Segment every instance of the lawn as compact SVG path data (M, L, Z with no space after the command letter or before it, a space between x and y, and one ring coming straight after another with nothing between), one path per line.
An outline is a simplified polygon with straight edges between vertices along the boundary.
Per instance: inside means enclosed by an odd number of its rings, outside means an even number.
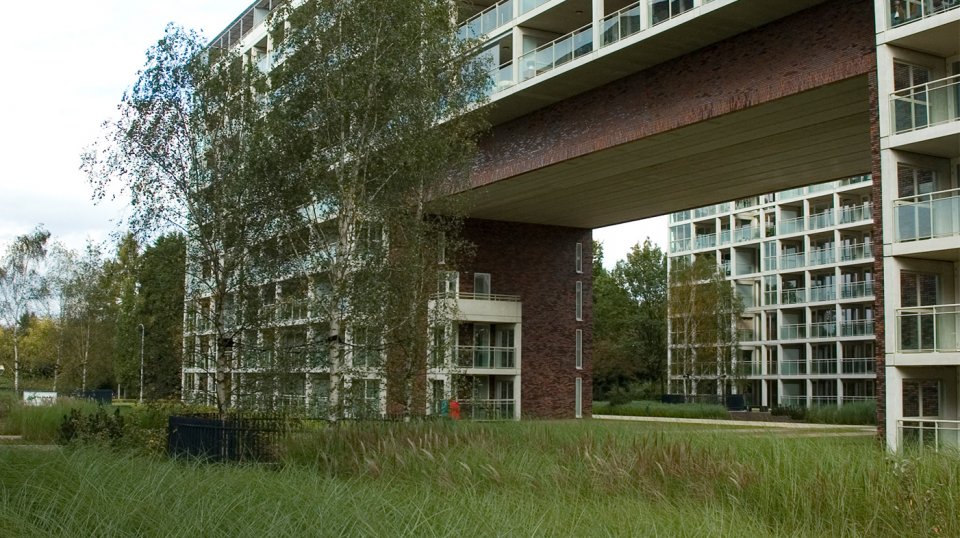
M292 535L449 536L840 536L959 535L960 459L955 454L891 457L870 437L791 438L772 433L746 433L691 426L587 421L488 423L347 424L296 434L285 443L283 464L271 467L207 465L84 446L44 451L0 446L0 535L89 535L237 536Z

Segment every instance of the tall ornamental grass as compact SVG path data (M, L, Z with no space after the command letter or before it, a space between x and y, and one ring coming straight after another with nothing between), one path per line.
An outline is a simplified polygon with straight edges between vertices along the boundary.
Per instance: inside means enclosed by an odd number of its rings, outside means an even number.
M606 402L594 402L593 413L601 415L636 416L669 417L674 418L692 418L725 419L730 418L730 413L723 405L690 403L676 404L667 404L655 401L640 400L621 404L614 404Z

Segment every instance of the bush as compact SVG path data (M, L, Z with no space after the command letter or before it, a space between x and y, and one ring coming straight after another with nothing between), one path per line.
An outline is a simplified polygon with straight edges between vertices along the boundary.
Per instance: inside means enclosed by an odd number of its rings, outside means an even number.
M876 402L852 402L837 406L819 406L811 408L807 411L806 417L807 421L815 423L852 425L876 425Z
M53 405L35 406L24 405L21 401L10 402L3 411L2 433L10 435L19 435L26 441L37 443L51 443L56 442L59 436L59 430L65 416L69 414L72 409L79 409L91 412L96 411L97 405L91 402L66 398L60 398Z
M615 404L612 400L608 403L596 402L593 408L593 414L599 414L629 416L646 416L680 418L693 418L726 419L730 417L729 412L724 406L716 404L666 404L654 401L633 401L620 404Z
M806 420L807 412L807 408L800 406L773 406L770 412L772 416L784 416L796 420Z
M58 440L60 444L68 444L74 442L81 442L101 444L116 447L120 445L124 435L124 421L119 408L114 409L112 415L107 413L103 406L99 406L94 412L85 414L79 409L75 408L70 410L61 423L59 430Z

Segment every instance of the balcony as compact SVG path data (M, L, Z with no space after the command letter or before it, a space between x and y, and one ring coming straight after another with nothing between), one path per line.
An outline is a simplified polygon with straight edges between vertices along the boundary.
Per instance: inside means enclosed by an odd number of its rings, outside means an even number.
M670 251L674 253L680 252L687 251L691 249L691 240L688 238L684 239L672 240L670 243Z
M780 340L793 340L806 338L806 325L802 323L800 324L785 324L780 326Z
M477 39L489 34L494 30L514 20L514 0L504 0L489 7L468 19L458 27L457 34L458 38L463 39ZM530 0L526 0L523 4L531 3ZM546 2L543 0L536 5Z
M840 250L840 261L845 262L872 258L872 245L868 240L863 242L847 244L842 246Z
M493 369L515 369L515 348L511 347L481 346L457 346L458 366L462 368Z
M836 323L832 321L826 322L815 322L810 324L810 336L813 338L832 338L836 336Z
M803 253L792 253L788 254L784 254L779 257L780 270L785 270L803 267L805 264L805 257Z
M521 73L521 81L525 81L550 71L560 66L594 51L592 25L586 25L537 48L525 54L520 57Z
M836 288L832 285L824 285L820 286L810 286L810 302L831 301L836 300Z
M640 2L636 2L616 12L605 17L601 22L602 40L602 46L610 45L639 32L642 28L641 21L641 9Z
M869 281L851 282L844 283L841 288L841 298L845 299L867 297L874 295L874 284L872 280Z
M872 219L872 202L866 202L860 205L850 206L844 206L839 209L839 224L848 224Z
M517 417L515 415L516 402L512 399L473 399L459 402L460 406L461 417L465 419L478 420L512 420Z
M871 357L872 358L843 358L841 362L841 372L844 374L871 374L875 373L875 359Z
M897 446L903 448L914 448L920 451L928 450L939 451L942 447L955 452L960 444L960 420L944 420L931 417L932 418L906 418L897 420Z
M799 288L797 289L786 289L781 291L781 303L785 305L792 304L796 304L806 302L806 288Z
M737 242L748 241L760 238L760 226L745 226L734 229L734 241Z
M716 246L716 234L710 233L712 234L707 234L697 235L695 239L695 249L711 248Z
M960 0L889 0L890 26L895 27L922 19L947 11L960 7Z
M810 215L809 224L810 229L814 230L829 227L834 225L834 214L832 210L828 210L820 213L812 214Z
M894 211L896 238L897 242L904 242L960 235L960 189L951 189L928 194L901 198L894 201Z
M811 374L816 375L825 375L836 374L837 370L837 359L815 359L811 361Z
M522 302L519 296L509 295L462 293L455 294L451 293L441 293L432 295L432 303L443 301L453 314L456 319L464 321L499 323L520 323L522 314Z
M841 336L847 337L856 336L872 336L875 334L874 327L874 320L870 319L865 320L861 320L843 321L841 324Z
M919 352L955 352L960 351L957 340L958 318L960 311L960 304L902 308L897 310L897 350L902 353Z
M803 216L786 219L782 219L779 224L778 228L780 235L787 234L798 233L804 231L804 217Z
M805 361L803 360L789 361L785 360L778 363L779 375L805 375L807 370Z
M835 263L836 257L834 248L831 245L830 247L818 248L811 248L809 252L807 261L809 265L822 265Z
M960 93L960 74L948 77L902 89L892 93L890 99L894 122L894 129L896 134L903 133L946 123L960 119L960 111L958 105Z
M756 333L754 329L738 329L738 340L741 342L751 342L756 340Z

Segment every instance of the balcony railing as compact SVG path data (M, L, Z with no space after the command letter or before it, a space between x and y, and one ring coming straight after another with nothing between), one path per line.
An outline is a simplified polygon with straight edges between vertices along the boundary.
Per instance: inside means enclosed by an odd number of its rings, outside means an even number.
M960 189L951 189L928 194L901 198L894 201L896 240L902 242L960 235Z
M807 261L809 265L822 265L835 263L836 258L835 253L835 249L832 247L816 248L811 248L808 253L808 259Z
M515 410L516 402L512 399L477 399L473 400L459 401L461 414L461 418L476 420L511 420L515 418Z
M960 74L948 77L902 89L892 93L890 99L894 119L895 133L902 133L959 120L960 116Z
M851 261L870 258L872 257L872 244L866 241L865 242L843 245L840 250L840 261Z
M520 302L521 300L520 296L512 295L504 295L484 293L462 293L464 292L455 293L449 292L451 293L438 293L433 295L432 298L435 299L454 298L462 300L477 300L492 301L515 302Z
M837 405L838 399L836 394L831 395L815 395L811 396L811 406L833 406Z
M804 216L786 219L782 219L779 224L778 229L780 234L787 234L796 233L804 231Z
M843 374L870 374L875 373L875 358L843 358L841 362L841 370Z
M515 368L515 348L511 347L483 346L457 346L458 366L465 368L506 369L511 369Z
M806 338L806 324L785 324L780 326L780 340L790 340Z
M593 51L593 40L592 25L586 25L521 56L520 63L522 69L521 80L525 81L550 71L557 67L583 56Z
M872 202L866 202L860 205L850 206L844 206L839 209L839 224L847 224L872 219Z
M742 328L738 330L738 338L740 342L751 342L756 340L756 333L754 329L746 329Z
M831 338L836 336L836 323L832 321L826 322L813 322L810 326L810 336L813 338Z
M866 336L875 334L874 327L874 320L870 319L862 320L843 321L841 324L841 336Z
M731 243L731 230L727 229L725 230L721 230L719 236L719 241L720 245L725 245Z
M786 407L806 407L806 395L794 396L783 395L781 398L781 406Z
M960 420L946 420L935 418L912 418L897 419L897 430L898 446L902 448L914 448L921 451L926 450L939 451L942 447L955 451L960 447Z
M495 92L500 91L517 84L514 75L514 65L512 61L509 61L490 71L490 78L491 84L490 91Z
M489 7L468 19L458 27L457 36L461 39L474 39L479 38L490 33L495 29L513 20L514 18L514 0L504 0Z
M678 252L686 251L691 249L691 240L688 238L684 239L672 240L670 244L670 250L675 253Z
M760 226L745 226L734 229L734 241L738 242L754 240L760 237Z
M903 308L897 310L898 330L898 352L953 352L960 351L957 340L958 324L960 309L960 305L943 305Z
M718 205L714 205L710 206L706 206L694 209L694 218L698 219L714 215L718 212Z
M764 301L765 305L774 305L778 304L779 293L775 290L768 290L764 292Z
M654 25L664 22L694 8L694 0L649 0L651 23Z
M806 362L802 360L796 361L781 361L778 365L780 375L805 375L807 370Z
M641 9L639 1L605 17L602 22L602 42L603 46L612 44L638 32L642 29L641 20Z
M784 270L802 267L805 265L805 258L804 253L793 253L789 254L784 254L779 257L780 270Z
M960 7L960 0L889 0L890 14L890 26L895 27Z
M832 285L823 285L821 286L811 286L809 290L810 292L810 302L827 301L832 301L836 299L836 288Z
M811 362L811 374L816 375L836 374L837 370L837 359L813 359Z
M712 234L707 234L697 235L695 239L695 249L710 248L716 246L716 234L710 233Z
M781 304L794 304L806 302L806 288L799 288L797 289L786 289L781 291Z
M812 214L810 215L809 224L810 229L817 229L829 227L834 225L834 215L832 210L827 210L820 213Z
M844 283L841 287L841 298L845 299L852 298L868 297L874 294L874 284L872 280L865 281Z

